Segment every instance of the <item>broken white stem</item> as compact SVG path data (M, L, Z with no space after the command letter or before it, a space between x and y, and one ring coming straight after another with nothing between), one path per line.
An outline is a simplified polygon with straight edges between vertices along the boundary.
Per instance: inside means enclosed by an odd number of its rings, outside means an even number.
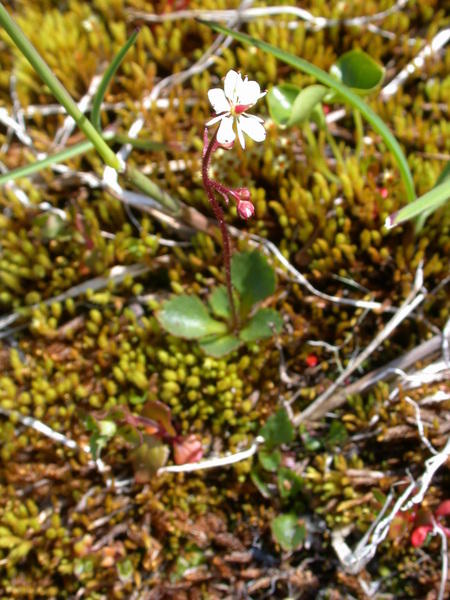
M428 449L433 455L437 455L438 452L431 443L426 437L424 431L424 426L421 418L421 414L419 405L410 397L406 396L405 400L414 407L415 413L418 432L422 442Z
M265 439L261 436L257 436L254 442L248 449L228 456L213 458L195 463L189 463L182 465L172 465L160 468L157 473L160 475L164 473L177 473L190 472L227 466L233 464L246 460L254 455L257 451L260 445L264 443Z
M436 53L447 44L450 39L450 28L447 28L436 34L430 43L426 45L412 61L403 69L402 69L392 81L382 89L380 94L382 99L386 100L396 93L401 85L417 70L423 67L426 58Z

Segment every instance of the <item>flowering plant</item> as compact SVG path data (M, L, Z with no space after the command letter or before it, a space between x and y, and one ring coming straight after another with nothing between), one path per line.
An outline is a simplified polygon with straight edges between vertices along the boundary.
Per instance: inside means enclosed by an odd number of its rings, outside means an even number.
M244 80L239 73L230 70L224 78L224 90L217 88L209 90L208 97L216 113L215 117L206 123L204 134L204 146L202 160L202 180L209 201L220 227L223 241L225 270L228 299L231 309L234 330L238 327L238 320L232 291L231 270L231 253L230 240L222 210L214 194L219 193L225 200L228 205L230 197L236 202L237 212L241 218L247 219L254 215L254 206L251 201L250 191L247 187L232 189L209 177L209 167L211 162L212 154L219 148L231 149L236 138L235 127L241 146L245 150L245 140L244 133L254 140L259 142L264 140L266 136L262 118L245 113L267 92L261 92L259 84L255 81L249 81L246 76ZM220 123L209 140L208 127Z
M275 290L275 272L259 252L236 253L231 259L231 244L222 209L215 194L223 197L227 205L230 199L235 201L239 216L244 219L252 217L255 210L248 187L231 188L210 177L209 169L213 153L219 148L232 149L237 138L245 150L245 139L244 134L256 141L264 141L266 134L262 119L246 113L267 92L262 92L258 83L245 78L231 69L224 79L224 90L217 88L209 89L208 96L216 115L206 123L204 131L204 145L202 157L202 180L211 207L219 224L222 237L226 285L218 288L209 296L209 307L197 296L180 295L166 302L156 315L160 323L171 334L188 339L198 339L201 347L209 355L220 357L238 348L242 344L268 338L282 329L282 319L275 309L262 308L251 314L255 305L273 294ZM210 127L217 125L210 138ZM242 327L241 321L246 321Z

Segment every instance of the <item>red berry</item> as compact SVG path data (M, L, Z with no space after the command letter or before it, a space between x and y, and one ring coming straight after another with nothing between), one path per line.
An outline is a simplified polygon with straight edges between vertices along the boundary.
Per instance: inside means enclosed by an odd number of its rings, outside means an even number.
M318 362L319 362L318 357L314 354L309 354L306 358L306 363L308 367L313 367L317 366Z

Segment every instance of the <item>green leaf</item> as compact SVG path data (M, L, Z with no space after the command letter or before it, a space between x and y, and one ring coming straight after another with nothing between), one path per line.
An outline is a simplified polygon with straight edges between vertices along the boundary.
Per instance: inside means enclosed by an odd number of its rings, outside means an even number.
M323 99L327 92L327 88L321 85L312 85L301 90L296 86L289 84L282 85L273 87L268 93L267 98L270 115L276 124L289 126L309 120L315 107Z
M231 311L228 296L227 290L225 286L220 286L214 290L210 296L208 301L212 310L213 314L218 317L227 319L231 318Z
M100 434L107 439L111 438L115 435L117 431L117 427L115 422L111 420L107 419L99 421L98 425L99 425Z
M256 251L237 253L233 255L231 266L231 275L233 284L240 294L241 302L241 310L244 315L247 314L254 304L263 300L274 293L276 284L275 272L261 253Z
M241 345L241 341L233 335L227 335L223 336L216 336L202 340L198 343L205 353L216 358L219 358L228 354L235 350Z
M352 106L360 111L363 116L372 126L375 131L381 136L387 147L393 154L405 186L408 201L412 202L416 198L414 184L407 160L398 142L380 117L376 115L368 105L354 92L326 72L305 60L263 41L240 32L235 31L217 23L201 21L215 31L230 36L239 41L262 50L303 72L315 78L321 83L335 91Z
M344 443L348 439L348 434L344 424L339 421L334 420L331 424L327 437L327 444L331 446L339 445Z
M262 467L266 470L272 472L276 472L280 465L282 457L281 452L277 449L271 451L263 448L258 453L258 459Z
M437 179L434 186L435 187L446 181L450 178L450 161L448 161L445 165Z
M445 180L415 201L409 204L403 208L387 217L385 224L385 227L389 229L413 218L416 217L425 211L435 211L446 202L447 202L450 197L450 178Z
M260 435L265 439L267 444L269 447L292 442L294 438L294 429L290 421L287 413L285 409L280 409L275 414L270 417L260 431Z
M60 239L68 236L68 224L59 214L51 212L43 213L37 216L33 221L33 225L39 227L41 236L43 240L48 241L55 239Z
M156 315L158 320L163 328L174 336L181 337L188 339L196 339L215 334L226 333L226 325L211 318L206 307L197 296L182 295L175 297L164 303L161 309Z
M321 85L315 84L305 88L299 93L294 102L292 107L291 114L288 124L289 126L309 120L315 107L321 102L328 90L327 88Z
M275 86L270 89L267 95L267 100L269 113L273 121L279 126L283 126L287 125L291 116L293 103L300 92L300 87L290 84L282 84L284 85Z
M341 82L350 88L356 93L360 95L365 95L369 94L377 88L383 81L385 72L384 67L378 63L362 50L356 49L345 53L338 60L330 69L330 73L336 77Z
M203 551L195 545L186 547L184 555L179 555L177 559L172 573L170 578L173 583L177 582L185 575L186 571L202 564L205 562L205 556Z
M99 458L102 450L108 443L108 438L102 435L98 432L94 432L89 438L89 448L93 459L96 460Z
M123 134L115 134L113 140L120 144L130 144L134 148L147 151L158 151L167 149L167 145L161 142L156 142L151 140L147 140L135 138L132 138Z
M285 551L293 551L300 547L306 536L306 531L304 526L294 513L280 515L273 520L271 524L272 533L275 540Z
M320 130L325 130L327 126L325 114L323 109L322 104L316 104L313 109L311 113L311 120L317 125Z
M21 29L8 13L4 6L0 2L0 24L11 38L14 43L48 87L57 100L66 110L86 136L93 144L105 163L116 170L120 170L121 166L120 162L118 158L92 124L82 112L77 104L54 74L50 68L40 55Z
M246 327L242 329L239 335L241 340L246 342L250 342L263 339L267 339L273 336L274 332L278 333L282 330L283 324L282 318L276 310L269 308L265 308L259 310L250 320Z
M262 480L261 473L256 469L252 469L250 473L250 477L256 488L257 488L264 498L270 498L271 494L267 483Z
M293 471L285 467L281 467L278 472L277 483L281 499L285 499L290 497L292 498L298 495L302 490L303 486L303 482L302 478Z
M104 73L96 94L93 100L93 105L91 115L92 123L99 133L101 130L100 109L107 89L113 77L123 60L130 47L134 44L138 34L138 30L135 30L128 40L115 56Z

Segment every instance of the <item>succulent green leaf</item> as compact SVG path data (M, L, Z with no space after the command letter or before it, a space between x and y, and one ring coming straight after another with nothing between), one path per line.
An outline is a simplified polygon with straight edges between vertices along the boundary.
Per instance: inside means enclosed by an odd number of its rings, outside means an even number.
M286 551L292 551L297 549L305 539L306 533L305 526L301 523L296 515L292 513L280 515L273 520L271 524L272 534L276 542Z
M219 358L230 353L241 345L241 341L236 337L232 335L227 335L223 336L216 336L200 341L200 346L205 353L216 358Z
M227 319L231 318L231 311L227 291L225 286L220 286L213 291L209 298L209 303L212 311L214 315L218 317Z
M240 335L240 339L246 342L251 342L272 337L274 333L279 333L281 330L283 325L283 321L280 315L276 310L269 308L265 308L259 310L250 320L246 327L241 330Z
M263 300L274 293L276 284L275 271L269 264L264 256L258 251L237 253L233 256L231 266L231 275L233 284L240 294L241 302L241 310L244 315L258 302Z
M294 428L290 421L287 413L285 409L280 409L268 419L265 425L260 429L260 434L265 440L268 446L270 447L282 444L287 444L293 441L294 437Z
M271 472L275 472L279 467L281 463L281 458L282 458L280 450L276 449L269 451L268 449L262 448L258 453L258 459L262 467L266 470Z
M206 307L203 303L197 296L181 295L173 298L164 303L161 309L156 315L159 322L163 328L174 336L181 337L188 339L196 339L215 334L226 333L226 325L216 320L212 319Z
M267 100L269 113L273 121L279 126L286 126L290 119L294 102L300 91L300 87L290 84L283 84L281 85L272 87L267 94Z
M356 93L360 95L367 95L374 91L383 81L385 72L384 68L366 53L358 48L345 53L338 60L330 69L330 73L345 85L352 89Z

